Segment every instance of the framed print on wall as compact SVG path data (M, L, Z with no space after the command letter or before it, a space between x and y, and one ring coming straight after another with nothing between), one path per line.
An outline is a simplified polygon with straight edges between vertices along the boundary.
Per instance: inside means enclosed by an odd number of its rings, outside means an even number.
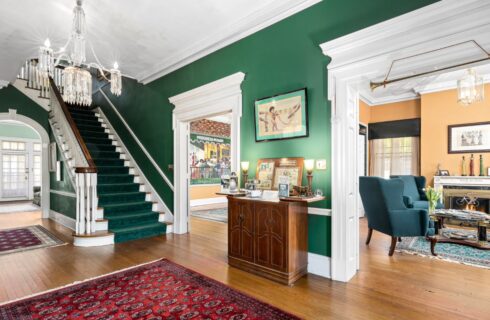
M452 125L448 125L448 153L453 153L490 152L490 122L483 122L479 123L475 123Z
M307 96L306 88L270 97L262 98L255 101L255 133L257 142L295 138L308 136Z

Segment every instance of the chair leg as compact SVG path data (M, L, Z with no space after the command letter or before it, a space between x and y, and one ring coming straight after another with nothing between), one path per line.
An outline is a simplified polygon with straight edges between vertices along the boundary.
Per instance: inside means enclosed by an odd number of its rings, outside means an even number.
M370 243L373 231L372 227L371 229L370 227L368 230L368 233L366 241L366 245L370 245L368 244Z
M389 256L393 256L395 249L397 241L398 238L396 237L392 237L391 242L391 244L389 252Z

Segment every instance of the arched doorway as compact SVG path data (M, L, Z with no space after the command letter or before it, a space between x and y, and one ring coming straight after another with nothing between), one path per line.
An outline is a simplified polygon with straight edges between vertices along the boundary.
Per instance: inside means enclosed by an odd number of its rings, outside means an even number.
M18 114L15 109L9 109L9 113L0 113L0 122L17 123L25 125L29 127L39 135L41 143L40 149L41 159L41 178L40 176L41 184L41 204L42 218L49 218L50 199L49 194L50 186L50 182L48 166L48 148L50 141L49 136L44 127L34 120L28 117Z

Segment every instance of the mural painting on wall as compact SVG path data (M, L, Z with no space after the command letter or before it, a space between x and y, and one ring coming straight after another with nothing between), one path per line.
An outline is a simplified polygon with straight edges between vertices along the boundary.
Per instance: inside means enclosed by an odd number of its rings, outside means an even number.
M303 137L308 136L308 126L306 88L295 91L256 100L255 105L255 126L256 142L262 141L275 140Z
M228 138L211 136L207 135L191 133L190 137L189 154L189 161L191 169L191 184L220 184L220 177L225 174L230 174L230 139Z
M490 122L484 122L482 123L477 123L453 125L448 126L448 153L459 153L482 152L490 152Z

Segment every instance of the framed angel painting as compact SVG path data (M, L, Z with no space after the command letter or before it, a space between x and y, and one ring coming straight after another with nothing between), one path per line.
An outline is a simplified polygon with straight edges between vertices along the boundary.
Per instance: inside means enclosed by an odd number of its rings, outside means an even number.
M257 142L263 141L276 140L304 137L308 136L307 96L306 87L298 90L270 97L262 98L255 101L255 133Z

